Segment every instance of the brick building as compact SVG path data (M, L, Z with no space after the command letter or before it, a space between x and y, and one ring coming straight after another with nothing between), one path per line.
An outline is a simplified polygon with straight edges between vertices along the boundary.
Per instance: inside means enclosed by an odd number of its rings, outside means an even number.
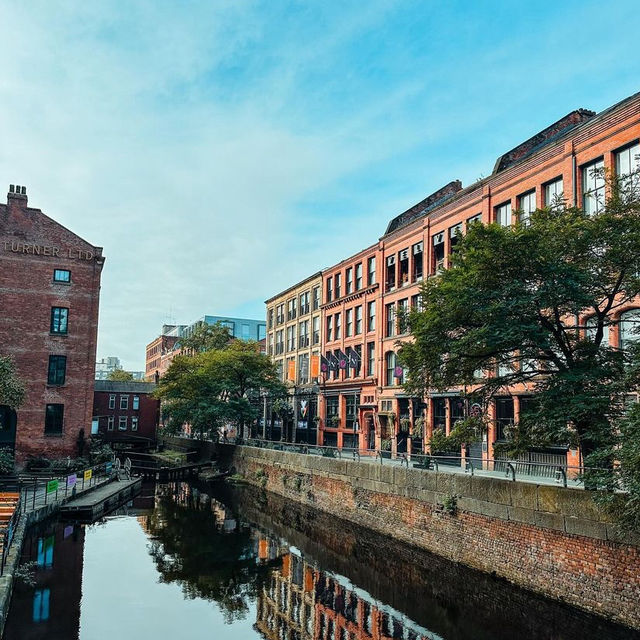
M287 384L294 415L291 424L282 425L281 417L270 412L270 404L266 408L267 420L266 431L270 439L282 439L316 443L317 437L316 422L320 348L321 344L321 301L322 275L318 272L267 300L267 352L272 358L278 368L280 379ZM289 433L282 433L283 426Z
M378 242L322 272L323 285L321 353L329 364L337 355L344 365L350 364L349 350L360 350L359 367L330 368L321 376L319 406L320 426L317 442L339 446L380 447L382 440L390 440L392 451L423 450L434 429L441 429L448 434L453 424L466 411L462 389L452 389L445 393L428 392L425 398L409 398L402 387L405 373L395 360L399 342L411 339L402 325L400 312L418 304L421 282L447 268L459 235L475 222L510 225L529 216L534 209L563 202L597 212L607 191L603 180L591 171L600 167L620 177L640 168L640 94L636 94L597 114L584 109L577 109L497 158L491 174L466 188L456 179L392 219ZM520 408L532 391L523 385L505 390L488 408L489 428L482 441L471 446L468 455L493 458L493 445L507 437L507 426L519 419ZM634 337L633 325L640 321L640 302L618 311L607 334L610 345L621 348ZM579 462L578 452L560 448L540 453L538 461L558 464ZM362 263L362 278L367 278L369 259L375 264L376 288L364 282L358 287L357 266ZM422 437L410 437L418 420L424 421ZM371 331L368 315L373 314L373 327ZM588 326L588 317L579 320Z
M111 444L130 445L152 444L156 442L160 413L160 401L151 395L155 388L155 384L147 382L127 382L103 380L96 380L93 409L94 430L103 441Z
M37 209L28 207L25 187L10 186L6 204L0 206L0 354L12 356L27 390L25 401L17 413L0 406L0 419L4 425L0 432L0 446L15 449L17 461L22 462L29 455L45 455L53 458L78 455L91 426L100 283L103 264L102 248L93 246Z

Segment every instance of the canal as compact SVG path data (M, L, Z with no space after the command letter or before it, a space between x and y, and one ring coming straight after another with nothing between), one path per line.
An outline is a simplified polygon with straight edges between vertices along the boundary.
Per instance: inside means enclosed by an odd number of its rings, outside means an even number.
M222 483L144 485L141 497L97 524L82 525L61 521L40 524L29 533L22 551L21 576L15 587L3 640L152 640L175 639L364 640L369 638L403 640L482 640L486 639L547 640L634 640L639 634L555 602L540 598L502 581L404 545L393 543L371 532L259 490Z

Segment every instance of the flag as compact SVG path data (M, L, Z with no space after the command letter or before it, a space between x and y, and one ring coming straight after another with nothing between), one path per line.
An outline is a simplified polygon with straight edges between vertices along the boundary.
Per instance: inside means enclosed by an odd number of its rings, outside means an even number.
M339 369L343 370L347 368L348 364L348 360L347 356L343 351L339 350L337 356Z
M361 357L359 353L354 349L350 349L348 355L348 362L350 367L354 369L358 369L360 365L361 361Z
M335 353L329 352L327 354L327 358L329 362L329 366L330 370L336 372L336 374L339 370L339 362L338 358Z
M288 372L287 379L290 381L295 381L296 376L295 369L295 360L290 360L288 363Z
M328 359L324 356L320 356L320 371L324 374L328 373L331 368L331 365Z
M311 357L311 377L316 378L319 376L321 368L320 360L323 356L313 355ZM323 373L328 370L328 362L326 369L322 369Z

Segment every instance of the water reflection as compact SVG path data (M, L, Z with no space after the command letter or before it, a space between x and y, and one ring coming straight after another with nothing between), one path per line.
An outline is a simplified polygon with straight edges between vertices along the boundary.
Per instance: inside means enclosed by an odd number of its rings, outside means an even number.
M517 637L535 640L632 639L640 635L521 590L500 581L404 545L395 544L371 532L256 489L221 485L146 485L140 497L110 519L87 527L59 521L33 528L23 550L22 564L33 563L35 585L16 585L4 640L96 640L107 637L158 640L174 637L287 640L475 640Z

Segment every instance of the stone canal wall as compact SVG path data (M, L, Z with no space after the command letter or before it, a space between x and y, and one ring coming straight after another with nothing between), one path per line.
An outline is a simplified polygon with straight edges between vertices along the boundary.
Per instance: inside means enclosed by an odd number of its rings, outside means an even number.
M640 540L622 540L604 512L593 502L591 494L582 490L514 482L499 479L414 469L395 465L327 458L244 446L221 445L217 452L250 482L271 491L485 572L505 578L520 586L640 629ZM451 496L457 496L457 510L445 507Z

